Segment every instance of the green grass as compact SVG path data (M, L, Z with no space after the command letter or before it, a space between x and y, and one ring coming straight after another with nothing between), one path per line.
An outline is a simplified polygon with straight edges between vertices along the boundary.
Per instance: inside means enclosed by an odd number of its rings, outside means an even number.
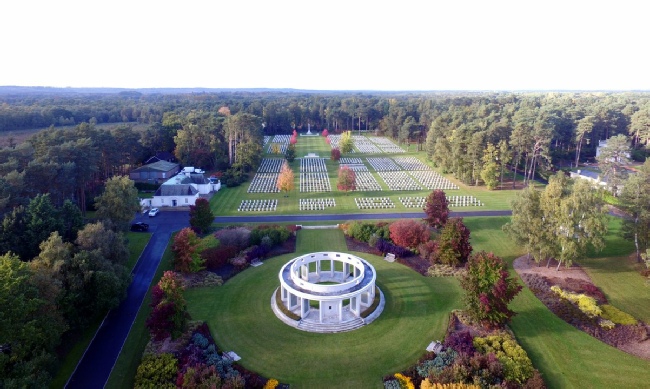
M513 319L511 326L518 340L527 352L535 367L539 369L549 388L647 387L647 372L650 367L650 362L630 355L616 349L576 329L553 314L536 298L527 287L522 290L510 306L517 314ZM509 218L466 218L465 222L471 230L472 242L475 252L479 250L493 251L511 265L514 258L524 254L500 229ZM621 250L626 245L616 235L616 228L611 228L607 238L608 243ZM614 280L618 278L611 275L602 274L604 278ZM610 226L616 227L618 220L610 220ZM584 264L601 259L585 259ZM633 292L630 287L625 294ZM512 270L513 277L517 277L516 273ZM595 280L596 285L600 286L600 282ZM611 301L617 306L617 302Z
M628 256L623 257L589 258L581 263L595 284L599 286L609 300L609 303L640 320L650 324L650 287L647 286L645 279L639 273L639 269L644 265L635 263L635 259Z
M270 299L279 282L277 274L282 265L300 253L337 249L345 244L339 230L300 230L299 235L298 252L270 259L261 266L241 273L220 287L186 290L189 311L193 319L206 320L220 348L227 351L233 350L242 357L241 364L245 367L267 377L291 384L292 388L321 388L339 387L362 388L382 388L381 377L407 368L419 358L430 341L442 338L446 329L449 311L460 306L460 288L456 279L435 279L423 277L405 266L383 261L380 257L356 253L372 263L377 272L378 285L386 296L386 307L380 318L370 325L351 332L336 334L317 334L300 331L286 325L276 318L270 307Z
M113 389L132 388L134 385L134 378L144 350L149 340L149 333L145 326L145 322L151 311L149 304L151 300L151 284L149 290L146 295L119 356L108 380L105 386L106 389ZM171 270L171 264L172 254L168 246L154 276L152 285L155 285L162 276L164 271Z
M186 296L193 319L207 320L218 345L226 351L235 350L242 358L242 365L265 376L279 379L296 387L381 387L381 377L407 368L420 357L431 340L442 339L450 310L461 307L462 292L456 280L443 278L425 278L398 264L385 262L378 257L357 253L371 262L377 270L379 286L386 295L387 309L376 322L364 328L343 334L312 334L296 330L281 323L271 312L270 301L273 291L279 284L277 273L284 263L302 252L333 250L347 251L340 232L336 230L301 230L298 234L298 252L266 260L263 266L246 270L220 287L187 290ZM542 374L549 388L643 387L647 385L648 361L628 355L593 338L567 324L549 310L525 287L512 304L512 308L518 313L510 324L517 338ZM633 264L618 258L631 247L617 235L620 222L612 217L607 238L608 249L582 261L597 285L602 287L613 305L643 320L647 320L648 288L639 286L642 278L634 273ZM474 251L484 250L493 252L511 264L513 259L524 254L500 229L509 220L507 216L490 218L465 218L465 222L470 229ZM113 388L130 387L148 335L144 326L147 307L142 309L124 348L122 354L107 386ZM616 252L617 257L602 257Z
M151 237L151 233L133 232L128 232L126 236L128 240L129 253L130 253L128 261L126 266L129 270L133 269L139 258L144 249L149 241Z
M295 191L290 192L287 198L284 193L246 193L255 172L251 173L248 181L236 187L230 188L223 188L213 196L210 203L215 216L232 215L252 215L252 212L241 213L236 211L242 200L265 199L278 199L278 204L276 212L263 212L258 214L269 215L282 215L303 213L320 214L353 213L417 212L422 210L415 208L405 208L397 198L402 197L425 197L432 191L428 190L412 191L390 191L378 174L368 165L369 169L381 187L382 191L370 191L346 193L337 190L336 186L339 166L338 162L329 160L331 150L322 137L300 137L296 147L296 157L301 158L312 152L323 158L329 158L325 162L332 191L319 193L307 192L303 193L299 192L300 160L296 159L290 165L294 172ZM469 186L460 182L450 175L445 175L446 178L458 185L460 189L447 191L447 195L473 195L486 205L479 207L453 207L452 210L505 210L510 209L510 203L518 191L508 190L489 191L484 187ZM390 197L395 205L395 209L359 210L354 201L354 197ZM313 199L316 198L334 198L337 206L321 211L300 211L298 205L300 199ZM401 154L372 154L356 153L344 156L361 158L378 157L413 156L425 162L426 154L422 152L405 152ZM266 153L264 158L283 158L283 155L271 154Z

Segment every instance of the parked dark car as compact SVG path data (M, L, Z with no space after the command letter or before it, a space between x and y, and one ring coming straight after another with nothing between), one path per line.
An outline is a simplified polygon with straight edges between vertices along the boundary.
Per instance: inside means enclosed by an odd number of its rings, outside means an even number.
M145 223L141 222L138 222L131 224L131 231L140 232L144 232L148 231L149 227L149 225Z

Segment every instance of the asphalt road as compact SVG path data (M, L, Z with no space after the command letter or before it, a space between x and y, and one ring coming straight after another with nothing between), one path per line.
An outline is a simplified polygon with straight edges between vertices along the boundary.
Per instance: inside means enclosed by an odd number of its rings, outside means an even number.
M67 383L65 388L103 388L107 381L124 344L160 262L172 233L189 225L188 213L180 211L162 211L159 215L153 218L138 214L133 221L143 221L149 224L152 236L132 272L132 281L127 291L127 297L119 306L108 313ZM321 221L379 219L418 218L425 217L422 211L412 213L311 215L307 214L295 215L281 215L227 216L215 218L215 222L232 224L256 222L267 223ZM492 216L510 216L512 211L479 211L451 212L451 217Z

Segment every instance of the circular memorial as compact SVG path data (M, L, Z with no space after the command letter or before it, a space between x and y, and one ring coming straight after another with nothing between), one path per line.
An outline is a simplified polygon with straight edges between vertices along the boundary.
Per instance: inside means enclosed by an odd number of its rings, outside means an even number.
M280 286L275 292L271 300L271 305L276 316L286 323L301 330L312 332L340 332L353 330L370 323L380 315L384 306L383 294L376 286L376 272L373 266L364 259L350 254L337 252L321 252L308 254L292 259L282 267L279 273Z

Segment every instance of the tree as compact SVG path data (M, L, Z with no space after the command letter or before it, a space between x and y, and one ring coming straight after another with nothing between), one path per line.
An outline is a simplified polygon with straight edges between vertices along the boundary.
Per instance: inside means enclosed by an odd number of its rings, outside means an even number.
M396 244L400 246L405 247L413 251L415 251L420 244L423 243L429 239L429 233L427 227L422 223L412 219L401 219L390 224L389 228L390 234L390 239Z
M25 260L31 259L38 254L38 245L49 237L52 232L62 230L62 224L58 214L58 211L51 201L50 194L38 195L31 200L26 210L27 224L25 231L19 233L28 235L28 242L29 246L25 247L26 251L21 257Z
M498 151L493 144L488 142L487 146L482 157L483 166L480 173L481 178L489 190L493 190L497 187L499 174L499 166L497 162L498 156Z
M465 291L465 302L467 311L473 319L489 327L501 327L507 323L515 313L509 309L508 305L521 290L522 286L517 283L515 279L511 278L504 262L494 254L481 251L470 258L466 266L466 272L461 281L461 285Z
M330 132L326 129L323 130L321 135L326 138L328 137L329 133Z
M589 246L599 251L604 245L604 236L607 230L606 219L606 213L601 195L594 189L591 183L585 180L578 180L574 181L566 177L563 173L559 173L550 177L549 182L540 197L540 208L542 212L544 223L542 228L547 230L551 236L550 240L552 245L549 251L558 262L557 271L563 262L567 268L576 260L585 255Z
M577 122L576 133L576 153L575 166L577 167L579 163L582 146L584 140L586 136L592 132L594 125L595 117L590 115L585 117L581 119Z
M190 225L201 233L207 232L214 221L214 214L213 214L208 200L204 198L198 198L195 203L196 204L190 206L189 214L189 218Z
M622 191L620 198L620 206L629 216L622 219L622 232L624 237L633 241L635 246L637 262L641 262L641 253L645 253L648 248L650 239L650 159L648 159L636 174L631 174L625 182Z
M277 180L276 185L277 189L282 192L287 193L295 189L294 179L295 179L293 171L289 166L289 164L285 161L282 166L280 173Z
M130 254L126 240L122 233L113 231L108 228L101 222L86 224L83 229L79 231L75 242L78 250L93 251L98 251L102 258L113 264L125 265L128 260Z
M33 283L32 274L27 263L23 262L14 254L0 255L0 343L11 347L10 355L0 353L0 387L49 387L50 372L54 366L55 360L53 353L60 340L63 329L49 320L50 316L46 314L48 309L55 308L46 304L39 294L39 290Z
M504 171L508 163L510 163L512 159L512 152L508 145L507 140L503 139L499 142L498 149L499 160L500 170L500 175L501 189L503 189ZM513 179L514 182L514 176Z
M341 156L341 153L339 149L338 148L334 148L332 149L331 150L331 160L335 161L339 161Z
M296 154L296 150L295 145L290 144L287 148L286 152L285 153L285 159L290 163L292 163L295 159Z
M339 148L342 154L346 154L351 152L353 149L353 144L352 135L350 131L346 131L341 134L341 136L339 142Z
M504 232L514 240L519 245L527 251L530 256L531 252L537 263L547 259L553 254L554 246L554 237L547 225L549 221L544 218L540 205L540 200L541 192L537 190L532 186L528 186L518 193L511 203L512 215L510 222L506 223L503 227Z
M173 262L174 271L185 273L197 272L203 269L203 264L204 260L200 257L198 250L199 243L199 239L191 228L184 228L174 237L174 241L172 247L172 251L174 255Z
M166 271L156 286L152 287L152 301L150 305L152 309L151 313L145 324L149 328L151 336L156 340L162 340L170 336L174 339L181 335L187 322L188 316L186 308L186 302L183 295L184 288L180 277L175 273L171 271Z
M447 200L445 192L441 190L434 190L427 196L424 208L424 212L428 216L422 220L427 222L429 226L439 229L445 225L449 216L449 201Z
M604 181L606 181L614 196L618 195L618 188L625 177L626 173L624 166L629 163L629 158L630 148L628 138L624 135L620 134L609 138L606 145L600 149L600 153L596 157Z
M116 176L111 178L106 182L104 192L99 196L95 198L95 206L97 210L97 217L104 220L109 220L119 230L128 231L129 223L133 218L135 213L141 210L141 206L138 197L138 192L132 180L126 176Z
M352 191L356 190L356 176L355 172L346 165L344 165L339 169L337 185L338 189L345 192Z
M438 238L438 248L436 257L439 262L452 266L458 266L466 263L472 251L472 247L470 243L470 230L464 224L461 218L450 218L443 228Z

